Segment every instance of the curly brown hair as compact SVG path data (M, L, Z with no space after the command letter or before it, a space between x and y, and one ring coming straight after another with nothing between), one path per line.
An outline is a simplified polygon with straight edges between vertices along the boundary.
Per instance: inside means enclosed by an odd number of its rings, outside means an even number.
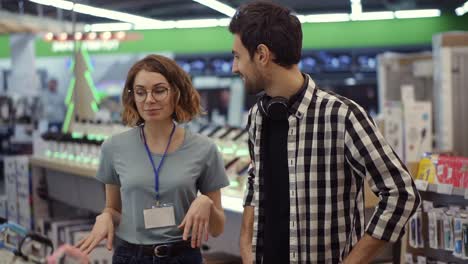
M190 77L182 68L177 65L175 61L166 57L158 55L149 55L144 58L133 65L129 71L122 94L122 103L124 108L122 114L122 120L125 125L134 126L144 123L143 119L138 112L136 106L132 92L135 78L138 73L143 70L150 72L156 72L161 74L166 78L174 93L173 102L175 106L175 111L173 117L176 122L187 122L191 120L202 113L200 102L200 95L193 86Z

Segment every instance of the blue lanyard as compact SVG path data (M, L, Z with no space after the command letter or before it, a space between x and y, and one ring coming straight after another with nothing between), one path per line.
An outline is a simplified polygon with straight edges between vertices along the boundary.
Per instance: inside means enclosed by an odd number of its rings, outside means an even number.
M141 129L141 133L143 138L146 151L152 166L154 174L155 182L156 202L157 203L159 203L159 197L160 199L159 190L159 173L165 158L167 154L167 152L173 137L175 131L176 125L174 124L170 135L169 140L163 155L160 161L157 169L156 169L152 155L146 141L144 130L142 125Z

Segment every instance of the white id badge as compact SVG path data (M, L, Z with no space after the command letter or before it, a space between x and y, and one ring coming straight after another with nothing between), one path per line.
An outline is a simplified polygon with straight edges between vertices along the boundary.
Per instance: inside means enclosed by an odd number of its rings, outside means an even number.
M145 209L143 213L144 213L144 220L146 229L157 228L172 226L176 226L175 220L175 216L174 209L173 205L169 204L165 204L158 206L154 206L150 209Z

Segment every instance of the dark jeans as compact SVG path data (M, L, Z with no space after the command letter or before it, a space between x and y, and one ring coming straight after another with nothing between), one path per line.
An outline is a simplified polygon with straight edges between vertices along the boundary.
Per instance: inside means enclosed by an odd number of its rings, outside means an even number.
M114 264L202 264L203 260L199 249L195 249L186 251L182 254L178 256L174 257L162 257L150 256L144 255L140 247L137 249L128 247L123 243L117 240L113 257L112 262Z

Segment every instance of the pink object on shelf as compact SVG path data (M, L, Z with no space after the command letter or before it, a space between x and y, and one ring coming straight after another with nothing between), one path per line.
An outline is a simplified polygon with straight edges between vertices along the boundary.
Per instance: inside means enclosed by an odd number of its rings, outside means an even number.
M89 260L88 256L77 248L67 244L60 246L51 256L47 257L47 263L50 264L58 264L62 258L68 258L73 259L74 263L84 264L88 264Z

